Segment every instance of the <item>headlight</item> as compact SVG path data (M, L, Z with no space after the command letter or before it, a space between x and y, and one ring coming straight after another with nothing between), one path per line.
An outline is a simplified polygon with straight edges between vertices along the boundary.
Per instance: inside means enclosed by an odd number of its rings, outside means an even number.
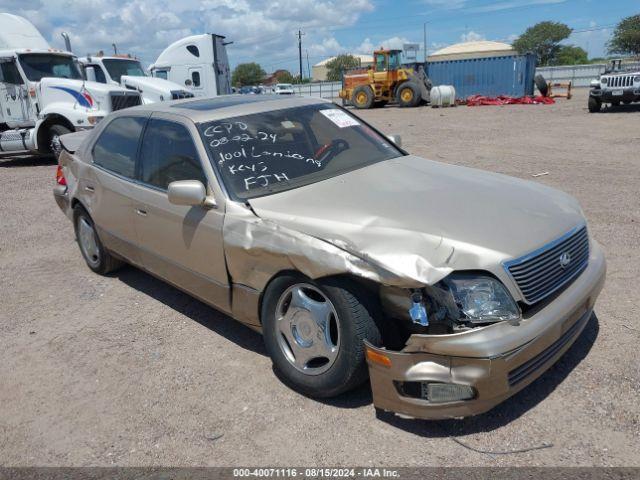
M517 320L522 316L518 306L502 283L492 277L462 274L453 274L442 281L450 291L461 313L461 320L473 323L486 323L509 320Z
M640 75L638 75L634 77L634 81L635 83L640 82Z

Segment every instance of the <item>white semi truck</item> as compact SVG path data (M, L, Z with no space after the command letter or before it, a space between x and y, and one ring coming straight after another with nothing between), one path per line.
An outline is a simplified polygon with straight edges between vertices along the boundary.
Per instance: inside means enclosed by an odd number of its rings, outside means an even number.
M0 13L0 152L29 151L43 153L53 152L59 136L71 132L91 128L112 111L142 104L140 93L119 87L85 80L76 57L72 53L52 48L33 25L26 18L6 13Z
M128 55L116 55L108 56L101 53L97 55L85 57L79 59L85 70L86 79L109 85L119 85L130 90L137 91L142 95L143 104L194 97L194 94L184 87L166 79L147 76L139 60Z
M212 97L231 93L231 80L229 64L226 49L225 37L214 34L202 34L186 37L177 41L166 48L150 68L153 77L169 80L187 88L197 97Z

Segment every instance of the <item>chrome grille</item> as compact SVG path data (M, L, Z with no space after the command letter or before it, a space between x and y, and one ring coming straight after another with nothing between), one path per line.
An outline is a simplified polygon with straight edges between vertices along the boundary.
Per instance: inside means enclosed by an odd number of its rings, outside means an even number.
M633 75L625 75L623 76L614 76L606 77L605 81L607 86L612 87L628 87L633 86Z
M183 90L173 90L172 92L171 90L172 99L174 100L188 98L193 98L194 94L190 92Z
M532 253L505 263L505 267L515 281L527 304L534 304L567 284L586 268L589 255L589 240L586 225L576 228L542 248Z
M112 111L116 111L122 109L140 105L142 104L140 94L132 92L111 92L110 95Z

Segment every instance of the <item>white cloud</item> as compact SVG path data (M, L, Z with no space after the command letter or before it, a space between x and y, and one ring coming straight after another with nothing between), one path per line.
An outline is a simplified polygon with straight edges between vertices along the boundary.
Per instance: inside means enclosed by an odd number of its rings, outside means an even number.
M460 37L461 42L469 42L486 40L486 37L482 34L480 34L474 31L470 31L466 33L463 33Z
M147 64L152 63L164 48L174 41L189 35L203 33L219 33L235 43L227 47L232 64L248 61L256 61L266 66L270 64L297 64L297 28L307 32L303 38L303 48L322 54L342 48L330 33L330 26L344 27L355 24L362 13L374 10L372 0L353 0L346 2L335 0L273 0L267 3L263 0L94 0L90 2L83 0L3 0L9 4L1 9L21 15L33 22L53 47L64 47L60 32L67 31L70 35L74 52L79 55L111 50L111 44L116 43L119 51L135 54Z

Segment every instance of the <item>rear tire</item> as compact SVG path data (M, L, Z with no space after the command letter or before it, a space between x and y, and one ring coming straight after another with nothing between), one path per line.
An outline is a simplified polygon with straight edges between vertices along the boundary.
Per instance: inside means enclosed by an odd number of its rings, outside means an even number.
M272 360L276 372L285 384L306 395L319 398L332 397L357 387L367 379L368 372L365 360L364 339L375 345L381 345L381 335L373 318L375 310L370 295L356 284L344 279L329 279L314 281L299 274L288 274L272 280L264 295L261 314L265 346ZM328 318L327 323L317 322L317 318Z
M420 90L418 86L410 82L406 82L398 87L396 95L399 106L403 108L412 107L416 107L419 103L421 99L421 95Z
M99 238L93 221L87 211L80 205L76 205L73 210L74 226L77 241L81 252L89 268L96 273L104 275L116 270L125 264L111 255L103 246Z
M588 100L588 109L590 113L595 113L600 111L602 103L600 99L592 96L590 96Z
M374 95L371 87L367 86L359 86L354 89L351 101L352 105L359 109L368 109L372 107L374 100Z

